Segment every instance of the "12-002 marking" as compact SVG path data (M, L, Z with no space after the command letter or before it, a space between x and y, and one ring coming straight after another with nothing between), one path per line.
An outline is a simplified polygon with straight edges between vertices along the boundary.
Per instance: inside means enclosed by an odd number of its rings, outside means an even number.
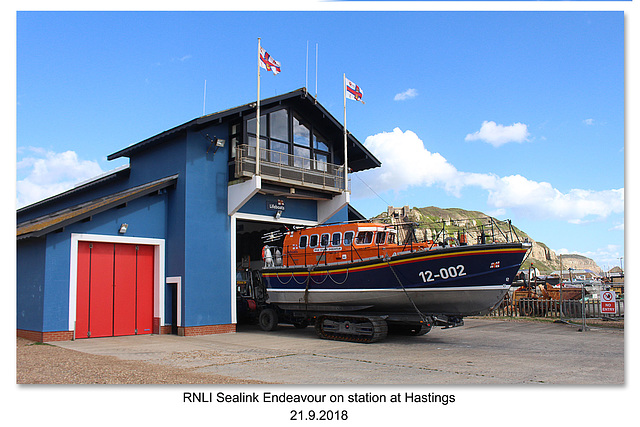
M460 265L440 268L436 275L431 270L422 271L418 273L421 278L424 282L432 282L439 278L445 280L445 279L458 277L467 275L466 274L464 265L458 264Z

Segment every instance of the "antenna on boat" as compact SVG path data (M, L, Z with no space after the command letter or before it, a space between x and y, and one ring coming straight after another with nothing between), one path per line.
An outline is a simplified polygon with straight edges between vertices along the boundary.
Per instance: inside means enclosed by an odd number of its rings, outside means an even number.
M276 241L280 239L284 236L284 233L280 230L275 230L277 231L272 231L264 234L262 237L263 242L266 243L271 243Z

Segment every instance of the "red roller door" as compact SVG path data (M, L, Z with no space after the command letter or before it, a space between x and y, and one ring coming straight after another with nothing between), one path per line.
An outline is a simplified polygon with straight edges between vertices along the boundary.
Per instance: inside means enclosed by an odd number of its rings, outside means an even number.
M138 334L151 334L153 327L153 311L154 255L154 248L151 246L138 246L136 276L136 302L137 300L136 326Z
M119 244L115 245L114 282L114 314L113 318L114 326L114 335L131 335L135 334L135 320L136 300L135 296L136 252L136 247L132 245Z
M148 334L152 333L153 315L153 306L154 246L92 242L79 242L78 249L77 301L76 308L76 338Z

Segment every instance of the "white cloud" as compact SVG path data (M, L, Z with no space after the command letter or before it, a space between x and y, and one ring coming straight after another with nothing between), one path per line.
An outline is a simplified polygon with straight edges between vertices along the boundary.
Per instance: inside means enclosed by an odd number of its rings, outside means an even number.
M518 174L497 179L492 186L482 187L489 191L488 203L497 208L508 208L519 211L523 215L540 218L548 217L563 220L577 224L586 222L594 218L602 219L613 213L620 213L624 211L624 189L616 189L600 191L573 189L564 194L549 183L532 181Z
M458 197L464 187L478 187L488 193L487 202L490 208L497 212L505 213L508 208L526 217L556 219L576 223L605 218L614 213L624 213L624 188L600 191L573 189L565 193L560 191L547 182L536 182L519 175L500 177L494 174L484 173L472 173L460 171L440 154L430 152L416 134L409 130L405 132L396 127L392 132L384 132L367 137L364 145L383 163L380 168L362 173L375 191L402 190L412 186L438 186Z
M413 131L402 132L398 127L391 132L383 132L366 138L365 145L383 163L382 167L377 169L376 185L381 192L391 189L401 190L409 186L425 185L429 186L440 183L452 182L459 172L438 153L432 153L425 149L423 143Z
M595 120L592 118L587 119L583 120L583 123L586 125L590 126L595 124Z
M611 228L610 227L609 231L623 231L624 233L624 222L623 222L616 224Z
M484 121L480 130L472 134L467 134L464 140L469 141L480 140L488 143L496 147L503 145L510 142L516 142L521 143L527 141L529 134L527 125L520 123L515 123L509 126L497 124L493 121Z
M30 147L31 156L23 158L16 163L18 174L25 177L17 181L16 186L17 191L16 198L17 207L21 207L70 189L76 184L100 174L102 170L97 161L81 160L74 151L69 151L58 153L35 147Z
M418 93L416 89L410 88L403 92L396 94L394 98L394 101L401 101L416 97Z

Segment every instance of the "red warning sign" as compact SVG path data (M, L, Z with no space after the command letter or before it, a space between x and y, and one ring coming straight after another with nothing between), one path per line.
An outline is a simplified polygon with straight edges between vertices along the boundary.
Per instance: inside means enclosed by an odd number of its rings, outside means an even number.
M600 305L601 313L616 313L616 296L615 292L611 291L601 291Z

